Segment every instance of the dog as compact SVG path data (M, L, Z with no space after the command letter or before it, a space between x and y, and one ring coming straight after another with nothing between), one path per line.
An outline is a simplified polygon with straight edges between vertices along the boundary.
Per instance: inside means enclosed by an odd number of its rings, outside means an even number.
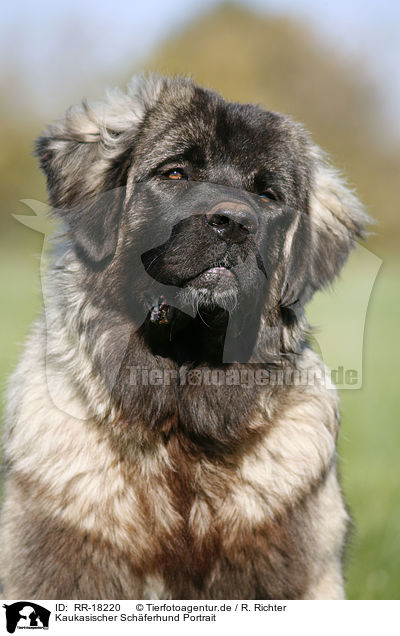
M359 201L302 127L283 115L249 104L232 103L184 78L149 76L134 79L126 92L112 91L104 102L73 107L38 139L36 152L47 179L49 198L55 215L64 224L65 234L54 241L53 259L44 287L44 313L34 326L9 387L4 438L4 500L1 527L1 577L6 598L57 599L343 599L342 560L349 518L337 478L336 445L339 423L337 394L321 359L308 345L304 307L316 291L330 284L341 269L357 238L363 238L368 218Z

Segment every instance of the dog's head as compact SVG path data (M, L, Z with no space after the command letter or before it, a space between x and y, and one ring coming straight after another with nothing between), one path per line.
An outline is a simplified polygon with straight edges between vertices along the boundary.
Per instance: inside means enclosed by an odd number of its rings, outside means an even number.
M103 289L139 327L144 318L148 329L162 334L171 324L183 340L187 331L202 323L212 333L225 335L225 358L250 360L257 345L274 357L285 347L282 332L298 323L304 304L316 290L330 283L342 266L356 238L361 237L367 218L360 204L301 126L284 116L252 105L228 103L215 93L196 86L190 80L152 77L133 83L127 93L111 93L107 103L70 109L63 121L49 129L38 141L37 152L48 180L51 203L69 227L77 255L89 271L106 272ZM173 339L169 328L167 340ZM188 346L181 355L188 356Z

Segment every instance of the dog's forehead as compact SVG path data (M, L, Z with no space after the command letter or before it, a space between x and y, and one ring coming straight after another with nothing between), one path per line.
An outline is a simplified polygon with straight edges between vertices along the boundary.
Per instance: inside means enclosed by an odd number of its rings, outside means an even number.
M213 160L217 158L232 159L235 163L242 162L249 168L256 168L262 162L278 169L282 166L287 166L288 159L301 157L303 139L292 122L280 114L272 112L251 104L240 104L226 101L217 94L193 85L181 91L166 90L161 96L156 106L147 116L137 148L137 155L147 164L158 163L162 157L166 158L186 153L191 149L196 148L199 155Z

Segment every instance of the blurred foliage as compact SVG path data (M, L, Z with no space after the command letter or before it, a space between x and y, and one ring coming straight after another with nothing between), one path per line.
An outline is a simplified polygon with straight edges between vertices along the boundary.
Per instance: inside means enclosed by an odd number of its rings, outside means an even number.
M232 4L224 4L189 24L182 32L172 35L141 67L164 73L190 75L201 84L219 91L228 99L259 103L269 109L281 111L304 123L316 141L331 154L335 164L346 174L379 224L379 231L371 240L370 245L380 250L394 245L400 234L400 217L397 213L396 204L400 194L400 144L394 146L380 114L379 96L365 69L339 55L304 24L290 18L256 14L248 9ZM16 229L16 223L10 220L10 213L14 211L20 198L28 197L45 200L44 183L32 154L33 142L44 124L29 120L24 94L18 94L18 83L6 81L1 83L2 92L6 95L8 83L13 98L0 109L0 130L2 141L0 149L0 168L3 176L0 188L0 230L3 235ZM130 68L124 75L122 85L138 69ZM93 92L93 85L87 91Z
M0 151L0 244L9 245L10 240L15 243L16 249L23 249L26 242L33 243L40 247L41 238L31 231L22 229L21 225L11 215L18 213L27 214L27 208L19 202L21 199L32 198L42 201L47 201L44 179L38 168L36 160L33 155L33 141L40 131L40 126L37 122L15 117L12 111L3 107L0 111L0 134L1 138Z
M391 137L380 112L380 98L365 68L345 58L326 43L305 24L286 17L257 14L239 6L225 4L191 23L160 45L144 67L162 73L191 75L197 82L221 92L226 98L246 102L257 102L269 109L281 111L304 123L316 141L331 154L334 162L347 175L378 224L368 244L386 260L372 296L366 331L363 389L356 391L343 391L343 427L340 444L343 484L354 515L356 529L349 556L347 592L350 598L400 598L400 518L398 449L400 431L396 417L399 407L397 385L400 356L393 349L397 346L400 303L398 299L399 260L393 259L400 232L400 219L396 207L399 196L400 146ZM34 139L45 125L29 115L29 101L15 82L8 93L13 97L0 108L0 168L2 175L0 187L0 243L3 252L0 262L6 276L0 292L2 315L0 334L2 356L0 369L4 377L13 366L30 321L38 310L39 258L42 236L17 223L10 215L30 213L18 200L26 198L45 200L44 181L32 153ZM333 317L345 322L350 319L351 304L330 302ZM364 272L349 268L347 293L350 300ZM120 72L123 83L140 67ZM7 81L0 81L1 93L7 95ZM321 293L315 303L328 302ZM99 69L98 85L104 80Z

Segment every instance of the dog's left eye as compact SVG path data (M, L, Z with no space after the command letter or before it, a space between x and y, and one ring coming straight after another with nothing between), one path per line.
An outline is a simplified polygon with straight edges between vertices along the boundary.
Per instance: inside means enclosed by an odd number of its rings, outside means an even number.
M186 179L188 178L184 171L183 170L178 168L174 168L167 171L163 174L164 177L169 179L172 180L179 180Z
M259 196L261 198L265 201L267 202L272 200L276 201L280 200L276 192L271 188L267 188L264 192L260 193Z

